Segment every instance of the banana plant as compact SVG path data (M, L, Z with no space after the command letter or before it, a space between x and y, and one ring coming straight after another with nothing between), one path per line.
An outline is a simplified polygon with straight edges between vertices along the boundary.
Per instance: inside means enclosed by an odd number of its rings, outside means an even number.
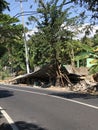
M75 55L75 61L83 60L88 58L92 58L95 60L92 60L92 64L94 64L90 67L89 71L91 73L89 74L94 73L98 72L98 47L92 47L88 45L83 44L85 45L81 44L80 46L82 50L76 57Z

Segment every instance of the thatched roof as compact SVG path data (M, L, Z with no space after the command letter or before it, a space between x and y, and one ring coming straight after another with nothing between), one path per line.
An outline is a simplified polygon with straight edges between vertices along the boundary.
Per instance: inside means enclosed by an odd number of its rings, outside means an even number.
M11 80L12 81L16 80L16 81L20 80L19 81L23 79L25 80L26 78L26 80L29 79L44 79L55 78L57 75L56 71L57 73L57 68L55 64L47 64L49 65L45 65L39 70L31 73L18 76ZM68 72L65 68L66 73L68 73Z

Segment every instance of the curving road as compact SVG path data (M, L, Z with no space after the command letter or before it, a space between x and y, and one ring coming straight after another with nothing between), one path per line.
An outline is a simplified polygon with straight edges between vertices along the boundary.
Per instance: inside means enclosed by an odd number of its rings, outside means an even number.
M75 93L69 92L71 93L59 92L51 91L42 89L38 89L29 87L24 87L10 86L0 85L0 105L7 113L13 120L19 130L98 130L98 96L94 96L83 94Z

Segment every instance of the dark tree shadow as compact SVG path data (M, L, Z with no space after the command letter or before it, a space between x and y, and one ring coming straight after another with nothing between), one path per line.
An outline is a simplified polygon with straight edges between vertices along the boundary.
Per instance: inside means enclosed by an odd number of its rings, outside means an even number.
M65 98L71 99L76 98L89 99L93 99L98 98L98 95L94 95L86 93L82 93L76 92L78 93L74 92L67 92L69 93L64 92L56 93L58 92L54 93L51 93L51 95L59 96Z
M13 130L9 124L3 123L0 125L0 130Z
M17 121L19 122L15 122L15 124L19 130L48 130L44 128L43 128L36 124L24 122L25 121ZM3 123L0 127L0 130L12 130L11 126L8 124Z
M0 111L0 118L2 118L2 113Z
M0 90L0 98L4 98L8 97L13 96L13 91L4 90Z
M33 123L28 123L23 121L19 121L15 123L16 125L19 129L20 130L46 130L46 129L41 127L41 126L38 125Z

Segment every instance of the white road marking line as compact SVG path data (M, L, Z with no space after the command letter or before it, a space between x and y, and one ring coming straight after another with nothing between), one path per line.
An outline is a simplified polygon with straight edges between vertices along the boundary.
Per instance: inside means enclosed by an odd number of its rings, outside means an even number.
M55 96L51 96L54 97L65 100L65 101L69 101L75 103L85 106L95 109L97 109L98 111L98 106L96 106L82 102L79 101L66 98L59 97Z
M97 109L98 111L98 106L96 106L82 102L75 100L70 99L57 96L53 95L51 95L43 93L35 92L24 90L17 89L13 88L6 87L2 86L4 87L0 86L0 88L3 88L17 91L29 93L34 94L46 96L57 98L63 100L71 102L85 106L95 109Z
M0 110L3 115L8 122L10 126L11 126L13 130L18 130L18 129L15 124L13 120L11 118L1 106L0 109Z

